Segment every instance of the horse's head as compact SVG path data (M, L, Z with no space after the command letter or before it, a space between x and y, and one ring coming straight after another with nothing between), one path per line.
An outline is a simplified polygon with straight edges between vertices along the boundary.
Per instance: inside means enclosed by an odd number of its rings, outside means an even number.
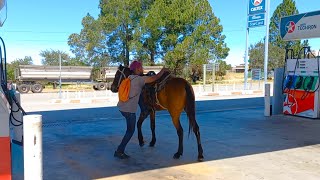
M127 67L121 65L119 66L114 78L113 82L111 86L111 91L115 93L118 92L119 87L122 81L130 75L131 73L130 69Z

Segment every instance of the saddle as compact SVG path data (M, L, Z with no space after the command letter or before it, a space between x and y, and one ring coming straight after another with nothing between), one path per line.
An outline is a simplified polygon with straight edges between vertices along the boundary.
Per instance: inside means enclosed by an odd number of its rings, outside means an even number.
M164 107L160 105L157 97L157 93L162 90L165 86L168 80L174 77L170 72L165 72L158 80L152 83L145 84L145 85L142 92L143 92L143 94L144 104L149 107L149 109L155 110L160 109L165 109ZM153 75L152 71L150 74L150 72L146 75Z

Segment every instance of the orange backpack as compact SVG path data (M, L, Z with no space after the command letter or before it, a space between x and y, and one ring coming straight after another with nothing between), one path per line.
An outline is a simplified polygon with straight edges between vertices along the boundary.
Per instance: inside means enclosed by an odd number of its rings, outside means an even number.
M136 95L132 97L129 97L131 84L131 80L128 76L128 78L125 78L121 83L118 90L119 101L125 102L132 98L136 96ZM134 79L133 77L132 81Z
M129 96L130 90L131 82L130 78L125 78L121 83L119 87L118 93L119 99L120 101L125 102L129 100Z

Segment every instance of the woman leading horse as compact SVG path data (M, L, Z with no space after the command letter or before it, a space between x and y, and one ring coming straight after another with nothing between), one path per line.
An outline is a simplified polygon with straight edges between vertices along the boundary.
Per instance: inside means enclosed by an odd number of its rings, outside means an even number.
M139 144L143 147L144 143L141 128L143 122L147 117L150 113L151 126L152 134L152 140L149 145L153 147L156 141L155 134L155 111L162 110L167 110L171 116L173 124L176 128L179 139L178 151L174 154L173 158L178 159L183 153L183 129L180 122L180 117L182 112L185 111L188 117L189 121L189 135L192 128L197 140L198 152L198 161L203 161L203 151L200 138L200 134L199 127L196 121L195 110L195 96L191 85L185 79L176 77L172 77L168 78L166 77L161 79L166 79L166 81L163 86L163 88L159 89L155 92L155 96L149 97L147 91L149 90L146 88L143 89L140 98L142 98L139 102L141 109L141 113L137 124ZM127 67L120 65L115 75L114 81L111 86L111 92L118 92L119 87L122 81L130 75L132 74L132 71ZM153 102L156 97L156 104L145 103L147 102ZM151 86L156 84L158 83L152 83Z

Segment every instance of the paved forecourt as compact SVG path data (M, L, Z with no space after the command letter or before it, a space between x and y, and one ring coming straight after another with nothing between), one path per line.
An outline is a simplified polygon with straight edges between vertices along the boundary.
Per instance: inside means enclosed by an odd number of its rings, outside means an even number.
M126 152L132 157L127 160L120 160L113 157L113 153L119 143L125 131L125 122L116 107L102 107L35 112L43 115L43 157L44 179L124 179L269 179L317 179L320 175L319 165L320 141L320 121L280 115L267 118L263 116L263 98L246 98L242 99L220 100L197 101L197 120L199 124L204 151L205 161L201 163L197 163L197 148L195 136L191 134L188 138L188 121L185 114L180 117L184 131L184 155L178 160L171 158L177 149L178 139L176 131L167 112L165 111L157 113L156 122L156 133L157 139L156 146L152 148L147 145L139 147L136 133L128 145ZM149 119L143 125L143 132L146 141L150 141L151 136ZM22 178L16 175L16 179Z

